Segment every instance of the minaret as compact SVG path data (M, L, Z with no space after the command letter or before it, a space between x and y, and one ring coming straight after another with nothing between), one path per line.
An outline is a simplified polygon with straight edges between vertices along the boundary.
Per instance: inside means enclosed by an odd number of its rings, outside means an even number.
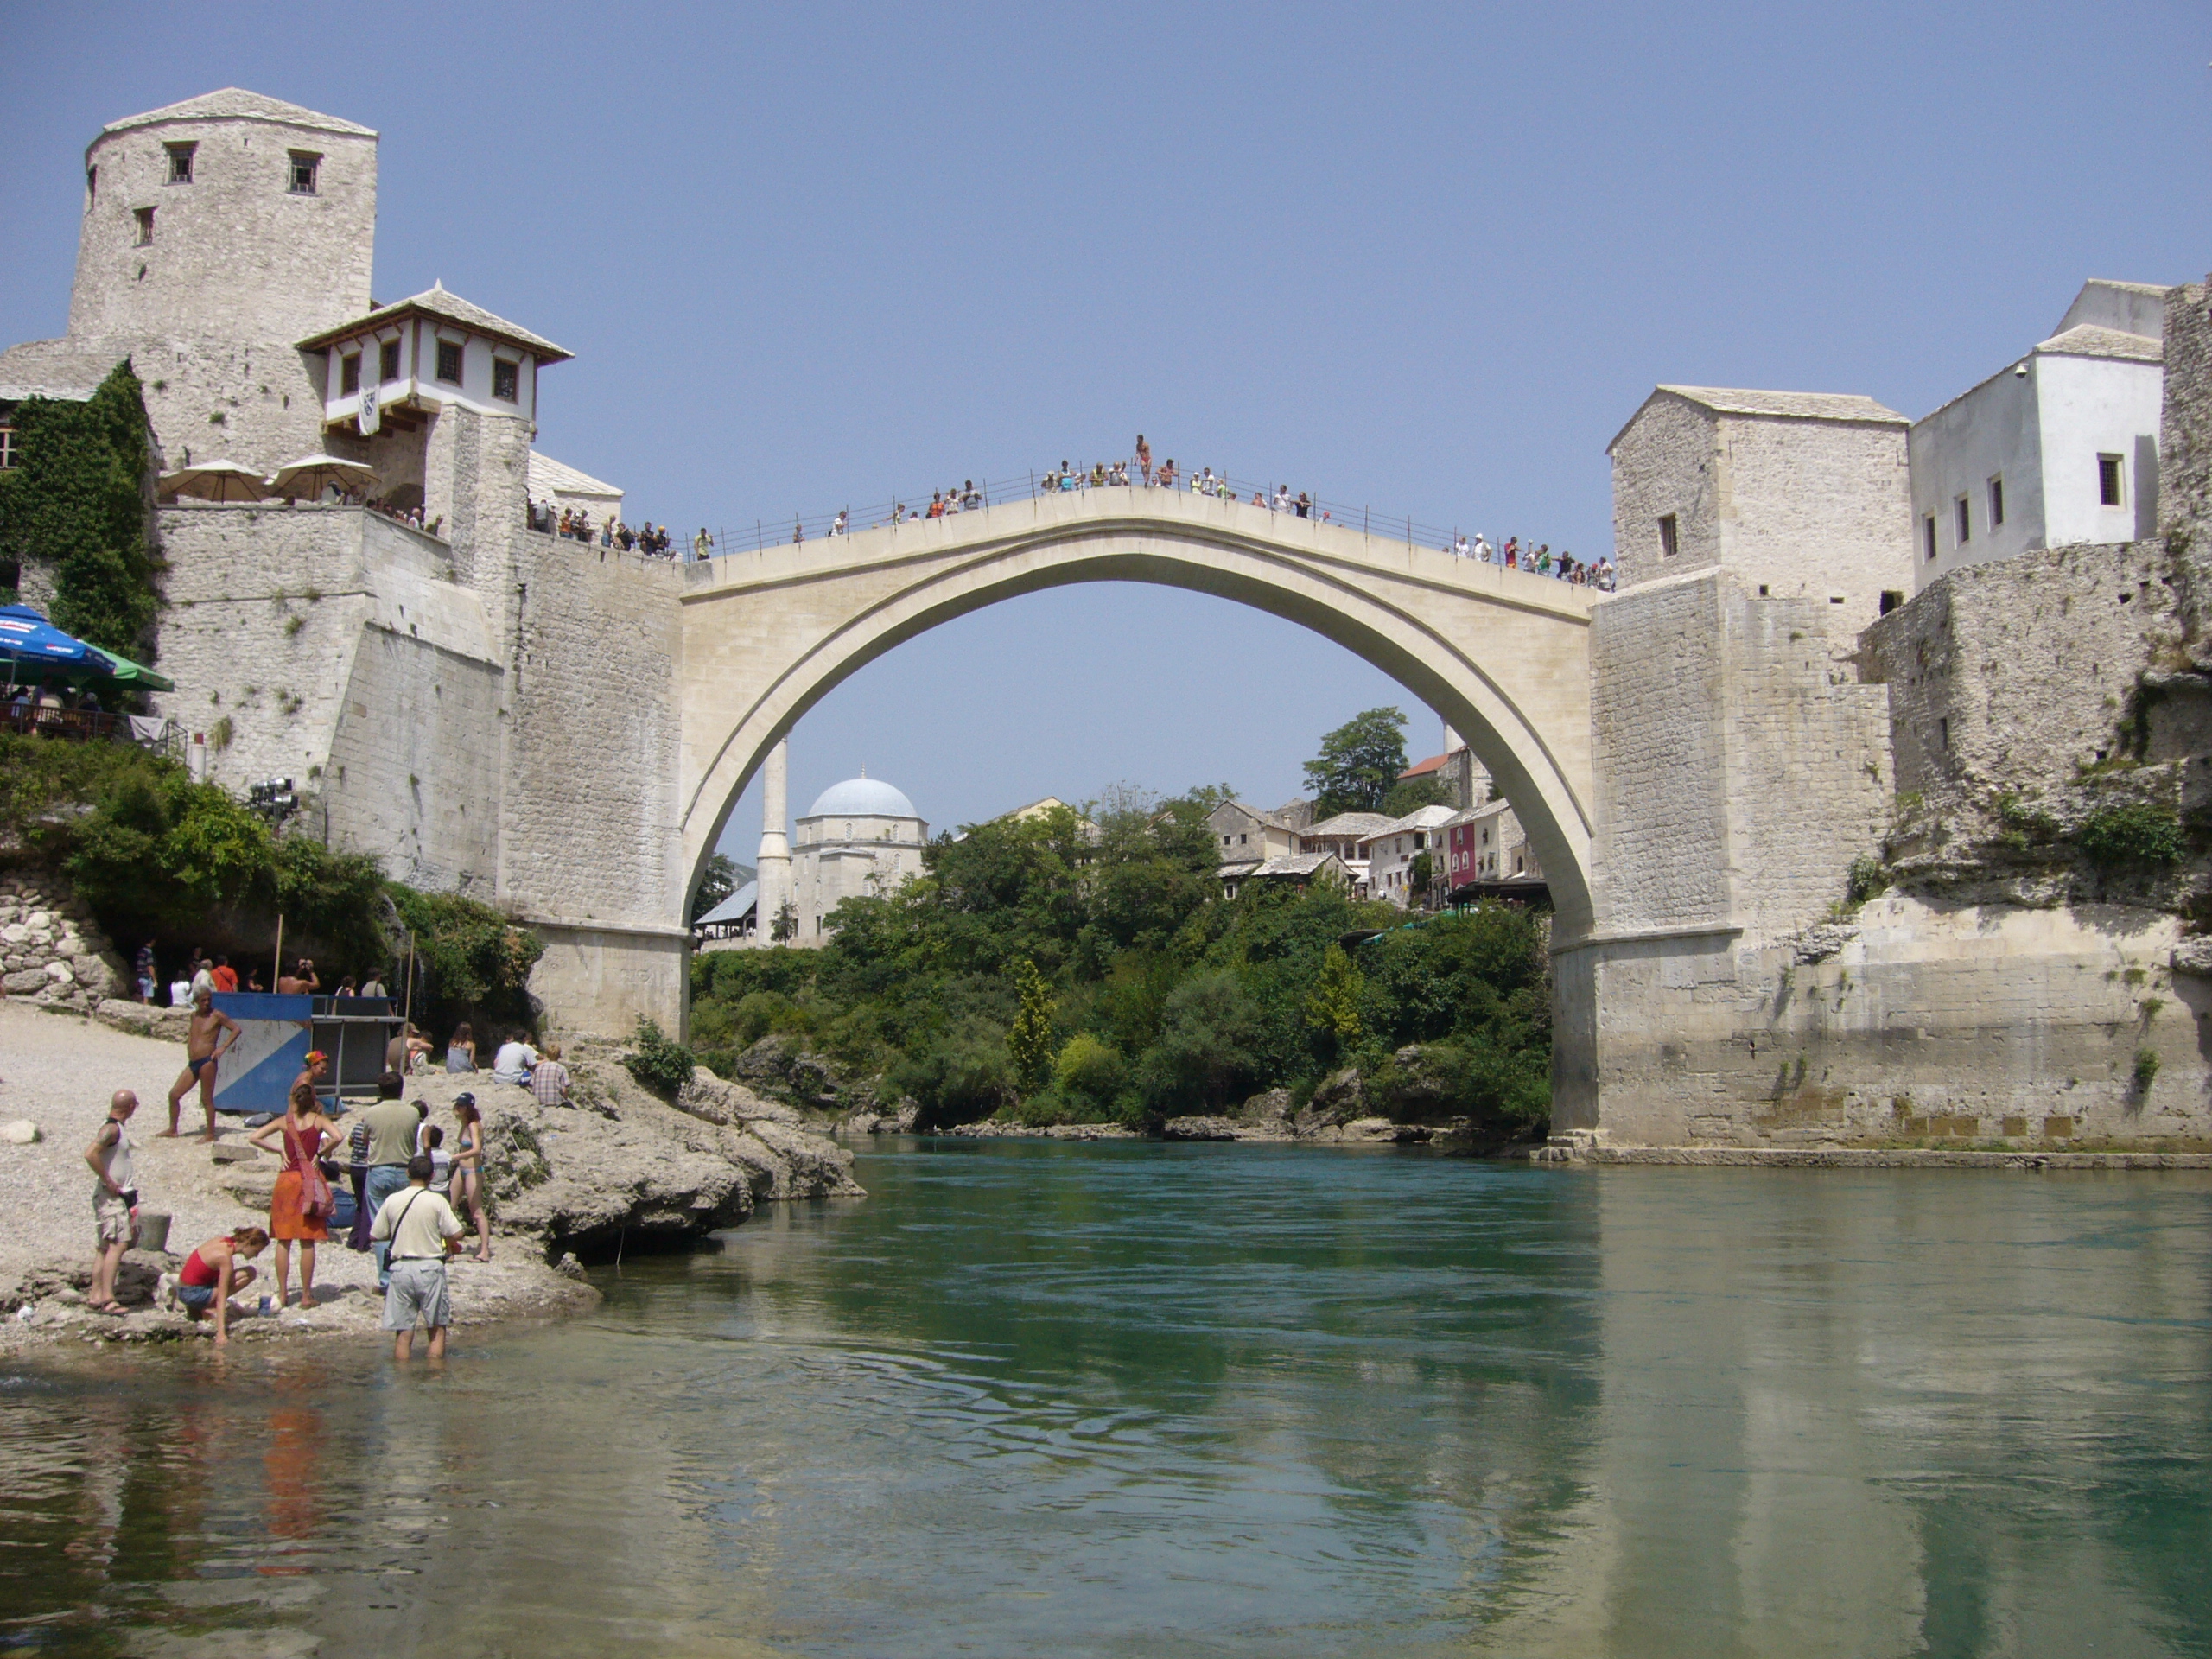
M772 943L774 923L791 898L791 859L787 833L787 741L778 741L763 764L763 828L757 860L757 941L763 944Z

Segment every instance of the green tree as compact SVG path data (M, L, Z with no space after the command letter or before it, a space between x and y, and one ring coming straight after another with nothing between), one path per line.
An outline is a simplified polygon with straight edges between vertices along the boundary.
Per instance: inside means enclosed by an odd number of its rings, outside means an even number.
M35 397L24 401L12 414L21 453L18 465L0 475L0 556L50 568L55 581L53 621L92 644L147 661L152 655L152 626L160 601L154 582L161 568L149 542L153 475L149 428L139 381L127 361L118 365L83 404Z
M1160 1039L1140 1062L1140 1083L1148 1110L1158 1117L1222 1106L1256 1077L1253 1046L1260 1031L1259 1010L1234 973L1203 973L1185 982L1166 1000Z
M1363 979L1341 944L1332 943L1324 952L1320 971L1305 1007L1306 1023L1320 1033L1338 1055L1357 1049L1363 1037L1363 1027L1360 1008L1365 988Z
M1346 811L1380 811L1407 765L1403 733L1408 719L1401 709L1391 707L1369 709L1324 737L1319 755L1304 766L1307 785L1316 791L1315 815L1319 818Z
M1020 1004L1007 1035L1007 1048L1016 1083L1024 1094L1033 1094L1045 1088L1052 1077L1054 1056L1053 1023L1056 1009L1053 998L1033 962L1025 958L1015 965L1014 978Z
M737 868L728 856L718 852L709 856L694 898L690 920L695 924L705 914L730 896L738 887Z
M1408 869L1409 887L1417 903L1425 900L1434 876L1434 861L1431 853L1425 850L1416 855L1411 861Z

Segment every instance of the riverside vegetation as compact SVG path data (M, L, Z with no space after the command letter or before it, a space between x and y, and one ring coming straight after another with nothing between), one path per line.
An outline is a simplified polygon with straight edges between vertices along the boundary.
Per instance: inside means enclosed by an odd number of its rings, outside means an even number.
M526 980L543 948L535 935L492 907L455 894L423 893L385 878L374 856L334 851L305 831L278 835L265 819L213 784L194 782L181 765L124 744L60 742L40 736L0 734L0 858L34 860L60 870L111 938L126 951L146 938L255 954L265 953L281 917L290 944L323 963L332 982L341 971L391 973L415 950L416 1019L428 1029L444 1031L457 1019L517 1025L534 1022Z
M1424 918L1331 887L1247 883L1234 899L1223 897L1206 815L1226 791L1204 788L1164 802L1130 797L1090 809L982 824L928 846L923 874L891 894L846 900L826 946L722 951L694 958L691 1038L700 1060L723 1074L760 1079L770 1061L807 1057L821 1105L915 1103L914 1127L936 1130L991 1116L1029 1125L1097 1122L1149 1129L1176 1116L1219 1112L1264 1090L1286 1090L1301 1107L1325 1080L1338 1092L1356 1077L1365 1110L1413 1122L1465 1119L1470 1139L1493 1144L1541 1134L1548 1124L1550 1019L1544 917L1498 903Z

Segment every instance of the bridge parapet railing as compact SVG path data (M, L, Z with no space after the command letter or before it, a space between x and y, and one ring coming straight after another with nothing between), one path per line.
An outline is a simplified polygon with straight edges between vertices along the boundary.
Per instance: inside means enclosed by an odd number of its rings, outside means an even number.
M1075 495L1098 492L1175 493L1230 499L1352 530L1406 545L1455 554L1463 533L1471 544L1473 532L1326 499L1304 498L1283 486L1202 471L1196 477L1179 474L1173 484L1145 483L1133 464L1123 480L1109 467L1107 482L1093 482L1090 469L1071 469L1063 475L1028 474L1014 479L966 481L940 516L950 516L1054 493ZM827 513L764 520L715 531L710 556L724 557L834 540L843 535L928 518L931 491ZM1586 573L1594 570L1596 561L1575 561ZM689 560L693 552L687 543L677 555ZM1502 537L1491 556L1502 562ZM1566 567L1556 565L1554 574L1565 575Z

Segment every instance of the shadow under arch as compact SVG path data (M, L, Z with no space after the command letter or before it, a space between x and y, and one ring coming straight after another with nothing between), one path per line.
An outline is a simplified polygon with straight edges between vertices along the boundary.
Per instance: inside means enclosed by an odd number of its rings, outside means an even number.
M784 549L747 569L741 558L700 568L684 597L684 775L682 828L687 902L736 801L772 746L830 690L863 666L932 628L1002 601L1074 583L1115 581L1179 588L1251 607L1319 632L1383 672L1449 721L1491 772L1534 842L1552 890L1561 943L1587 932L1589 922L1588 590L1300 519L1285 536L1266 511L1208 500L1191 512L1113 512L1053 502L995 507L983 513L842 537L831 562L809 563L809 548Z

